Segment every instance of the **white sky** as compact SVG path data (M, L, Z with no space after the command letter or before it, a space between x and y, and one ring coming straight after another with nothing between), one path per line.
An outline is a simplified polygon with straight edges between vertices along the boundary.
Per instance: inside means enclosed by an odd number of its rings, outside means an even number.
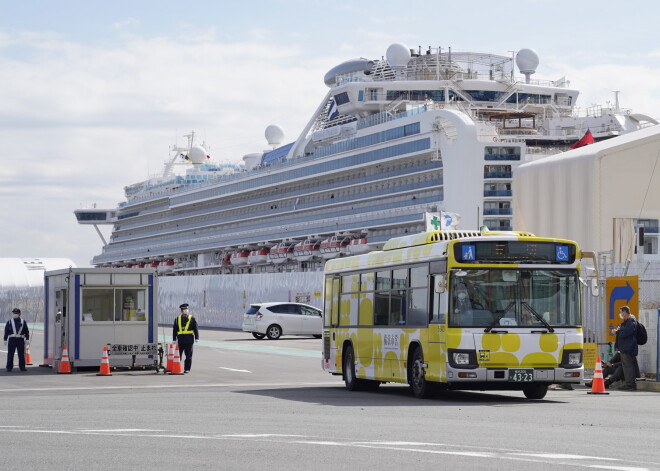
M431 46L505 55L526 47L537 50L541 63L534 78L555 80L565 75L582 93L577 104L582 108L614 100L612 90L620 90L620 106L660 118L660 3L653 0L631 2L592 0L404 1L345 1L289 0L241 2L152 0L72 1L0 0L0 257L45 257L70 258L80 267L88 266L93 256L100 253L102 244L92 226L78 226L72 211L82 206L114 207L124 199L123 187L161 172L170 145L184 142L182 135L194 129L210 146L213 158L239 161L244 154L267 149L263 130L271 123L283 127L287 142L295 140L325 94L324 73L342 61L356 57L381 58L391 43L402 42L411 48Z

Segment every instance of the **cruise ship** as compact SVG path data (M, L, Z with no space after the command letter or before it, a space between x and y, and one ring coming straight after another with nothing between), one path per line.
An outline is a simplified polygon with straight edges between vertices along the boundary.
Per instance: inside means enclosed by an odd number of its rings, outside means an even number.
M162 275L268 273L321 270L326 259L378 249L390 238L426 230L428 215L460 214L463 228L486 226L493 230L512 230L512 179L518 164L562 152L587 135L597 142L658 123L650 117L620 108L616 94L613 106L589 108L581 117L577 111L578 91L563 77L551 82L533 79L540 58L533 49L522 49L509 55L453 51L449 48L409 48L401 44L391 44L382 59L353 58L330 69L324 77L328 90L295 142L283 143L283 131L277 126L268 126L265 136L272 149L243 156L242 163L216 163L191 132L186 146L173 147L163 175L125 187L126 200L113 209L81 209L74 211L79 223L94 225L103 241L103 250L90 261L96 267L155 267ZM111 238L105 242L97 224L112 224Z

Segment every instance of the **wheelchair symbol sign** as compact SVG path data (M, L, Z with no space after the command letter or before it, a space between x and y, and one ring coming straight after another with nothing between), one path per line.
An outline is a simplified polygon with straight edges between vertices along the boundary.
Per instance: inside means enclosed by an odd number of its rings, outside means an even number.
M472 261L476 260L476 249L475 245L466 245L462 246L462 260L467 261Z
M561 262L563 261L564 262L569 260L569 255L568 246L559 245L557 246L556 247L556 260Z

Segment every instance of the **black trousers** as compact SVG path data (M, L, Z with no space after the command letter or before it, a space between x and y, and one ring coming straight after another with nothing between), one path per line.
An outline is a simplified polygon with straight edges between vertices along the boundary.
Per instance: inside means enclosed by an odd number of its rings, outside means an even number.
M193 351L194 339L192 342L188 341L184 341L178 340L178 348L182 359L185 352L184 371L189 371L191 370Z
M25 340L22 338L13 337L9 337L8 342L8 348L6 368L9 372L13 369L13 365L14 353L17 352L18 356L18 361L20 370L26 370L25 359Z

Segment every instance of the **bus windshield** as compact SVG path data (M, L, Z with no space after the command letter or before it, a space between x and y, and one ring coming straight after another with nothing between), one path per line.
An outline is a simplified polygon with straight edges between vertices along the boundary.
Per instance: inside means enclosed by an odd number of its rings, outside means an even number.
M450 288L449 327L483 327L490 329L501 326L514 327L525 327L534 326L544 328L574 326L581 326L581 319L578 289L579 283L577 269L462 269L450 271Z

